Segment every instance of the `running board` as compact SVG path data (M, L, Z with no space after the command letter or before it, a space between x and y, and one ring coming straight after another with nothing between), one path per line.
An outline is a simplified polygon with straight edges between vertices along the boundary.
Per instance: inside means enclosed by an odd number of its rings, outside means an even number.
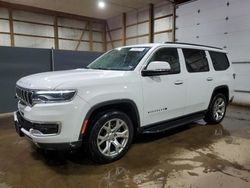
M168 130L171 129L190 123L194 121L200 120L200 119L204 118L206 111L202 111L200 112L195 113L188 115L187 115L180 117L169 120L162 122L156 123L142 127L139 129L139 133L148 134L163 132Z

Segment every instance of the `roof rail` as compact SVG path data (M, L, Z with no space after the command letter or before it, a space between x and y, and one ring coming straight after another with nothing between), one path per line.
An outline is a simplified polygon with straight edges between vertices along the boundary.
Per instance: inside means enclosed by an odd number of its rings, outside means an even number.
M184 43L180 42L165 42L165 44L177 44L190 45L204 47L212 48L216 49L223 50L223 48L217 47L206 45L198 44L190 43L186 43L182 42Z

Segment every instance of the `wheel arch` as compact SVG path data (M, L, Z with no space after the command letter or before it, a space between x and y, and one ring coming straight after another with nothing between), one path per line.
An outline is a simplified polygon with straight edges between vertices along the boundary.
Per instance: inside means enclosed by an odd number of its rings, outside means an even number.
M225 95L227 102L228 104L229 100L229 87L226 85L221 85L216 87L215 87L211 96L210 101L208 106L209 108L209 104L210 105L213 98L216 94L221 93Z
M226 111L226 107L225 105L224 113L220 119L217 119L215 118L213 113L214 113L213 101L215 100L214 97L219 94L221 94L225 96L226 102L225 100L226 104L227 105L229 101L229 87L226 85L222 85L215 87L212 94L207 110L207 111L204 118L205 121L210 124L217 124L221 122L225 116Z
M140 126L140 117L138 109L136 104L133 100L127 99L120 99L116 100L112 100L99 103L93 106L87 113L85 117L80 131L79 140L81 140L85 134L86 136L91 127L89 125L93 122L93 118L98 114L105 110L106 111L110 109L113 109L120 110L125 113L130 117L133 124L134 130L137 131L137 130Z

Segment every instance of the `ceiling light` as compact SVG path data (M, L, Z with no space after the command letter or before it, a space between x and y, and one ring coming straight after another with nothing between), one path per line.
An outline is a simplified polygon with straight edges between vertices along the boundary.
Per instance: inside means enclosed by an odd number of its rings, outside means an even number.
M103 1L99 1L98 3L98 7L102 9L105 8L105 2Z

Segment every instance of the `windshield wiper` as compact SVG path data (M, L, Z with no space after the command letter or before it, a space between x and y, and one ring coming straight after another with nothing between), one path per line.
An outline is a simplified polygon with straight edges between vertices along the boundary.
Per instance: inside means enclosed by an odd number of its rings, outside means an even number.
M113 70L110 68L106 68L96 67L98 68L93 68L91 69L104 70Z

